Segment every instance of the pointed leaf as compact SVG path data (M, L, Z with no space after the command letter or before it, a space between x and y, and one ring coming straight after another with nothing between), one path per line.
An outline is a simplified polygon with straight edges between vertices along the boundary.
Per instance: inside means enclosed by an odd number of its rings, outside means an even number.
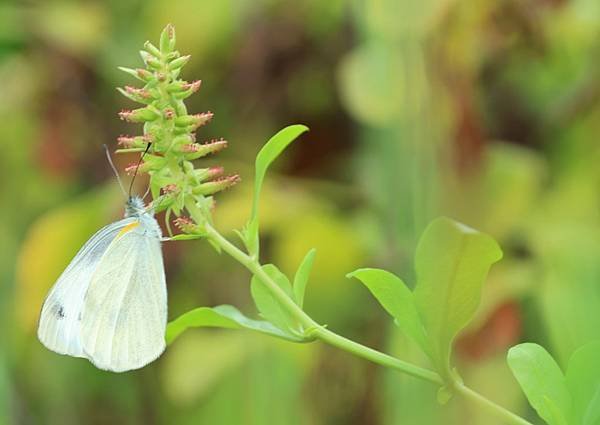
M417 282L414 292L414 299L428 338L431 358L440 373L447 374L451 370L449 365L452 341L458 333L472 318L480 302L482 285L491 265L502 257L502 253L498 245L491 237L450 219L443 217L432 221L421 236L416 252L415 263Z
M600 341L595 341L587 344L575 351L569 361L566 377L567 386L572 396L573 406L573 423L584 425L596 425L600 424Z
M259 248L259 242L258 238L259 228L259 203L262 184L267 170L271 163L284 151L286 147L300 135L308 130L308 127L301 125L291 125L281 130L270 139L258 153L255 164L255 176L253 206L250 219L247 226L245 241L250 254L258 256Z
M353 277L358 279L366 286L379 302L386 311L395 319L396 324L426 352L428 352L425 332L414 301L413 294L401 279L393 274L385 270L369 268L363 268L355 271L347 275L347 277Z
M233 306L227 305L222 305L213 308L205 307L200 307L185 313L169 323L166 332L166 338L167 344L171 344L180 334L189 328L200 327L215 327L233 329L247 329L252 330L273 336L297 342L303 341L295 336L281 331L268 322L249 319Z
M294 280L293 288L295 301L301 307L303 307L304 298L306 286L308 282L311 269L313 265L316 252L316 249L311 249L306 255L302 261L295 275Z
M513 347L509 350L507 358L509 366L524 392L530 404L549 425L567 425L571 403L571 397L567 388L565 378L558 365L549 353L541 345L530 343L525 343Z
M272 296L266 285L253 275L251 282L251 293L257 307L262 316L278 328L284 331L296 332L299 327L293 317L291 317L284 307L280 304L278 300ZM265 272L274 280L287 295L293 298L291 284L286 276L274 265L269 264L262 267Z

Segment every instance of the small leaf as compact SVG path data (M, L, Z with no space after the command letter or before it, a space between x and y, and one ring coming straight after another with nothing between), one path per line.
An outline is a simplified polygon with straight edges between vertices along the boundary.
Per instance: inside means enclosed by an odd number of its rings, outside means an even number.
M262 184L267 170L270 165L285 149L288 145L292 142L301 134L308 131L308 127L301 125L291 125L281 130L272 137L269 140L258 153L255 164L255 176L253 206L250 219L248 223L247 244L250 254L258 256L259 250L259 241L258 237L259 229L259 203Z
M596 425L600 424L600 341L593 341L576 350L569 361L566 376L566 382L572 396L573 406L573 423L584 425Z
M567 419L571 406L571 397L567 388L564 375L551 355L541 346L531 343L525 343L513 347L509 350L507 358L509 366L524 392L530 404L549 425L568 425Z
M415 303L427 335L430 349L430 357L441 374L449 374L451 346L456 335L472 318L480 302L482 285L491 265L502 257L502 252L493 238L450 219L442 217L431 222L422 235L416 251L415 262L417 281L414 292Z
M295 332L300 328L294 319L271 293L266 285L253 275L251 282L251 293L254 300L259 311L264 318L281 330ZM266 272L288 296L293 297L291 284L286 276L274 265L269 264L261 267Z
M252 330L273 336L297 342L302 342L302 339L290 334L281 331L268 322L249 319L233 306L227 305L223 305L212 308L206 307L200 307L185 313L169 323L166 332L166 338L167 344L171 344L180 334L189 328L200 327L215 327L233 329L247 329Z
M359 269L347 275L347 277L354 277L361 281L371 292L380 303L385 310L395 319L396 324L426 352L428 352L425 332L414 301L413 294L401 279L390 272L379 269L366 268Z
M313 265L316 252L316 249L311 249L306 255L302 261L295 275L293 287L294 295L297 304L301 307L303 307L304 298L306 286L308 282L309 276Z

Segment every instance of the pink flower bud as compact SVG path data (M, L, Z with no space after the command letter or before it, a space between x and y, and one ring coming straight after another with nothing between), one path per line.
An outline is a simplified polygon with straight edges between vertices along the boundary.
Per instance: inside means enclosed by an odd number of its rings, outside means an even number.
M146 148L147 144L152 142L152 138L149 134L141 136L134 136L136 137L122 135L117 138L118 144L124 148Z
M149 71L145 69L137 69L136 71L137 77L146 82L148 82L153 78L153 74Z
M130 94L133 95L138 96L142 98L147 99L151 98L151 95L149 91L144 89L137 88L130 86L125 86L125 91Z
M174 110L172 108L168 108L164 110L164 115L165 119L169 120L173 119L176 115Z
M215 178L221 176L224 172L224 168L219 166L214 166L216 167L210 167L208 170L208 178Z
M237 175L232 175L215 180L200 184L199 186L193 189L193 193L197 195L205 195L203 196L211 195L226 189L240 182L241 180L240 176L236 174Z
M199 89L201 85L201 80L196 80L195 82L189 83L184 84L183 87L185 90L189 90L193 93L199 90Z
M156 120L160 116L153 111L147 108L141 108L133 110L124 110L119 113L119 117L123 120L134 123L139 123L148 122Z
M139 166L137 162L135 163L130 163L127 167L126 165L125 171L128 175L132 175L136 173L136 168L138 173L140 173L148 171L149 167L147 163L143 162L139 163Z
M179 190L178 186L174 184L168 184L168 185L162 188L163 193L166 194L170 194L177 193Z
M168 53L174 50L175 44L175 32L174 28L172 24L168 24L163 30L160 37L160 48L162 53Z
M186 154L185 157L188 160L192 160L200 158L205 156L209 154L215 153L227 147L228 142L222 139L218 140L213 140L210 142L202 144L196 143L186 144L182 145L179 149L182 153Z
M209 112L192 115L186 115L177 117L175 121L175 125L179 127L191 127L192 130L194 130L201 126L202 126L209 122L212 118L214 114L209 111Z
M176 227L184 233L190 234L201 233L201 229L192 219L188 217L183 216L179 217L173 221Z

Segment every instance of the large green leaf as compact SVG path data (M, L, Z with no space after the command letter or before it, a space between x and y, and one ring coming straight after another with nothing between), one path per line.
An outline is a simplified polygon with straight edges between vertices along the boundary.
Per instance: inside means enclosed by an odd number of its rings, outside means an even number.
M383 307L395 320L396 324L426 352L428 352L425 332L414 301L413 294L401 279L393 274L385 270L369 268L364 268L354 271L346 276L359 279L365 285L380 303Z
M251 293L257 307L262 317L270 322L278 328L285 332L289 331L293 333L299 330L299 326L295 320L272 294L265 283L254 275L251 282ZM293 298L293 293L292 286L288 278L275 266L271 264L261 266L265 273L291 298Z
M215 327L233 329L247 329L256 331L281 338L298 342L303 340L296 336L282 331L268 322L249 319L233 306L227 305L222 305L213 308L205 307L197 308L185 313L169 323L166 332L166 338L167 344L171 343L183 332L189 328L200 327Z
M294 282L293 286L294 296L297 304L302 308L303 306L305 291L309 278L310 272L312 268L314 261L316 250L312 248L306 255L300 265L294 277Z
M509 350L507 358L508 364L530 403L540 416L550 425L568 425L568 419L571 406L571 397L563 373L551 355L540 345L531 343L525 343L513 347Z
M259 152L256 158L255 165L255 174L254 193L252 210L250 219L245 230L245 243L250 253L257 256L259 251L259 208L260 194L264 178L267 170L271 163L284 151L286 147L300 135L308 130L307 126L297 124L289 126L281 130L272 137L263 147Z
M572 413L573 423L584 425L600 425L600 341L595 341L585 345L574 352L569 362L566 375L566 384L570 391L572 398L573 406Z
M482 285L491 265L502 257L502 252L496 242L491 237L450 219L442 217L431 222L420 239L416 252L415 264L417 279L414 295L416 306L428 336L431 358L441 374L448 374L452 341L460 330L471 320L480 302Z

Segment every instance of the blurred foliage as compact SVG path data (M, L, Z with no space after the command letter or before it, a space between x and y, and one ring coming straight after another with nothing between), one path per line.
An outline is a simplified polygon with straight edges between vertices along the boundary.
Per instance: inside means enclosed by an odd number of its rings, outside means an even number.
M192 97L191 111L215 111L213 123L200 134L207 140L221 135L230 141L225 168L239 171L245 182L219 197L215 220L224 233L239 227L249 218L253 158L268 137L289 123L302 122L312 129L285 156L264 184L261 215L262 258L291 276L310 247L318 249L306 296L306 309L319 321L356 340L426 365L428 361L394 329L365 288L343 276L358 267L383 267L411 281L415 242L431 218L445 213L499 239L506 257L492 269L475 322L459 338L457 361L467 383L504 406L534 418L503 359L507 348L523 340L538 342L551 353L563 369L576 348L600 336L600 167L600 66L600 3L596 0L504 0L496 2L456 0L248 1L8 1L0 3L0 147L0 200L0 376L0 424L185 424L189 423L412 424L493 423L489 417L458 400L434 408L435 388L320 345L294 345L237 331L192 330L179 337L160 360L142 370L118 376L96 370L84 360L61 357L42 348L35 336L35 323L44 293L81 245L97 228L119 216L122 200L100 147L128 130L115 113L130 106L114 89L131 82L115 68L141 64L134 52L169 21L176 25L180 49L193 55L183 77L204 79L200 95ZM252 318L247 272L202 242L182 242L163 246L168 278L170 319L193 307L233 303ZM143 193L146 182L139 180L137 190Z

